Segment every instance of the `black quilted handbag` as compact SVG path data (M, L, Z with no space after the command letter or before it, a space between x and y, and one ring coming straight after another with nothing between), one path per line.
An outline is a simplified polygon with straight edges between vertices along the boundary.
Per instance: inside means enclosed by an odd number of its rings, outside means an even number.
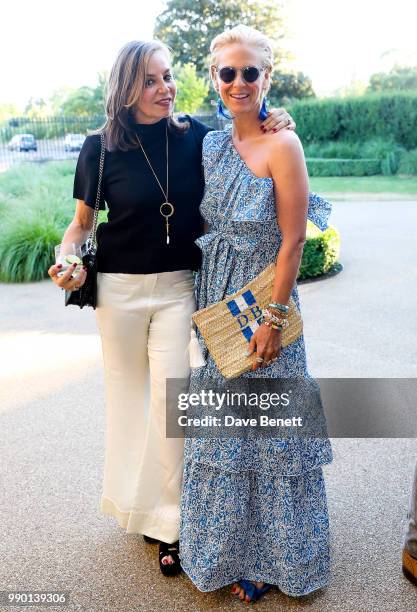
M70 291L65 291L65 306L74 305L80 308L87 306L91 307L95 310L97 303L97 243L96 238L97 222L99 210L102 180L104 164L105 150L105 138L104 133L100 133L101 144L98 183L94 214L93 225L88 238L81 248L83 265L87 270L87 274L85 282L78 290Z

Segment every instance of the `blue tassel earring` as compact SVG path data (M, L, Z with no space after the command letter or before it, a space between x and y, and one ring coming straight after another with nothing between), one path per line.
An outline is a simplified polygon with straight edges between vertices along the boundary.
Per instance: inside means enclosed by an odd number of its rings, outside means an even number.
M268 115L268 112L266 104L266 97L264 97L262 103L261 108L259 114L259 119L263 120L262 121L266 119Z
M226 119L231 120L233 119L233 117L227 114L224 109L223 107L221 98L219 96L218 100L217 109L217 115Z

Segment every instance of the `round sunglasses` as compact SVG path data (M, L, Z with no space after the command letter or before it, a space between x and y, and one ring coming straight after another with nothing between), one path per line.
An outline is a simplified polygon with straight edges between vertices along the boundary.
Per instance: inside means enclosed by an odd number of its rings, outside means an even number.
M217 67L216 69L220 78L224 83L228 84L232 83L235 79L238 71L240 71L242 75L243 80L247 83L253 83L259 78L261 71L260 69L254 66L247 66L243 68L239 69L230 66L226 66L219 69Z

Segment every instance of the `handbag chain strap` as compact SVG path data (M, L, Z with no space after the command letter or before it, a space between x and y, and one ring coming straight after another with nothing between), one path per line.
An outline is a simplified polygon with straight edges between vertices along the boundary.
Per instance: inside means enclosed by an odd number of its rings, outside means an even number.
M105 153L105 135L103 131L100 135L101 146L99 166L98 182L96 199L94 213L93 225L91 230L87 241L88 249L89 253L95 254L97 249L97 242L96 237L97 225L100 203L102 181L104 165Z

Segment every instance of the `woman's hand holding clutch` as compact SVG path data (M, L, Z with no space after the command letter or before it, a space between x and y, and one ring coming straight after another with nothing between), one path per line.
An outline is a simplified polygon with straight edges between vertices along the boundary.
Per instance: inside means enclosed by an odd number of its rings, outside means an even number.
M265 367L278 360L281 350L281 345L282 331L273 328L264 324L261 324L251 338L249 345L248 354L256 353L256 355L252 369L253 371L261 367Z

